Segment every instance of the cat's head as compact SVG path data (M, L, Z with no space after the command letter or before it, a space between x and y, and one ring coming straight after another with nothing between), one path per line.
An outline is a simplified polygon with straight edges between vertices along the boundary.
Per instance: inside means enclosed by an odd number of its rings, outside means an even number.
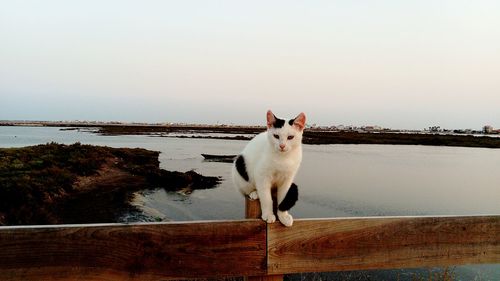
M267 113L267 118L268 138L270 142L275 150L281 153L285 153L294 149L301 145L303 131L305 127L306 118L304 113L301 113L296 117L292 119L288 120L281 119L276 117L270 109Z

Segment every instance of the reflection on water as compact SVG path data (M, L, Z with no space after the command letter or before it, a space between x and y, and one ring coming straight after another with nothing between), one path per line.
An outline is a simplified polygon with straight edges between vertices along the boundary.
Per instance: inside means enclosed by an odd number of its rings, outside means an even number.
M495 214L500 213L500 154L500 150L475 148L416 146L350 145L323 145L321 146L305 146L303 165L298 175L297 181L302 187L301 199L321 206L336 205L342 208L350 215L442 215ZM309 211L306 216L319 216Z
M500 149L419 146L367 145L304 145L304 159L296 179L301 197L292 212L296 218L319 217L398 215L451 215L500 214ZM52 141L69 144L78 141L87 144L104 145L114 147L140 147L161 152L160 157L161 167L168 170L187 171L193 169L206 176L220 176L225 180L217 188L209 190L196 190L190 195L160 190L138 194L136 203L155 218L179 220L232 219L244 218L244 199L232 186L230 179L230 163L204 162L201 153L216 154L237 154L244 148L246 141L198 139L186 139L138 136L102 136L76 131L61 131L57 128L0 127L0 147L24 146L44 143ZM500 278L498 269L494 266L491 275Z

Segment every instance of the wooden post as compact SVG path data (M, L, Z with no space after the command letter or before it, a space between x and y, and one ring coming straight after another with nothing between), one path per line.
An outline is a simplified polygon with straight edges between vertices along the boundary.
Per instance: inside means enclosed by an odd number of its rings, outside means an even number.
M261 219L261 212L260 201L258 200L250 200L247 196L245 199L245 214L247 219ZM246 280L249 281L282 281L283 279L283 275L271 275L267 276L255 276L247 277ZM273 192L273 201L276 201L276 194L277 193ZM274 223L279 223L279 221L278 221Z
M250 219L261 219L261 211L260 202L257 198L257 200L251 200L247 197L245 197L245 218ZM271 193L273 200L273 210L276 215L277 209L277 198L276 200L277 195L277 191L276 189L272 189L272 193Z
M245 218L248 219L261 219L261 214L260 201L258 200L250 200L247 196L245 199Z

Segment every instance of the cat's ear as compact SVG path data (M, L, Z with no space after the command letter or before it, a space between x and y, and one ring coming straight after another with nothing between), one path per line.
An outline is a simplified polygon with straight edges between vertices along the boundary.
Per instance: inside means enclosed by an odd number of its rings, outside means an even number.
M301 130L303 130L305 127L306 121L306 117L304 113L300 113L295 119L294 118L293 125L297 127Z
M272 125L274 125L276 121L276 117L271 110L268 110L267 113L267 127L270 128L274 126Z

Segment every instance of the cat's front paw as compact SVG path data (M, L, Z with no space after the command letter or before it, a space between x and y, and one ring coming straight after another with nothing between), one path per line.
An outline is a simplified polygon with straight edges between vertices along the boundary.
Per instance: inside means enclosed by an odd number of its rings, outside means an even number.
M274 214L264 214L263 216L262 214L262 219L268 223L274 223L276 220L276 218Z
M288 227L292 226L293 224L293 218L288 212L284 212L278 211L278 218L282 224Z
M259 197L257 191L253 191L249 194L248 195L249 199L252 200L257 200Z

